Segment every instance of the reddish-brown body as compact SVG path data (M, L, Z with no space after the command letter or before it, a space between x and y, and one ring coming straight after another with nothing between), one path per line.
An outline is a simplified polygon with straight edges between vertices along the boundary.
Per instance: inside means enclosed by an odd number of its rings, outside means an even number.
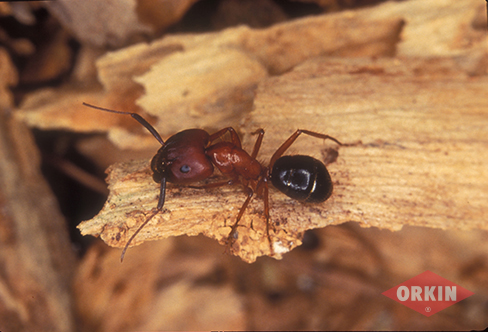
M260 163L256 159L251 157L248 153L241 148L236 147L232 142L219 142L206 149L206 155L210 158L212 162L221 172L223 174L231 178L236 178L241 177L247 180L258 180L264 170Z
M236 132L232 127L227 127L210 136L206 131L199 129L188 129L171 136L159 150L151 162L151 167L154 173L155 182L161 182L163 178L167 181L179 184L185 184L198 182L207 178L213 174L214 166L218 168L222 174L228 177L234 182L238 182L241 178L247 180L258 180L263 175L264 169L258 161L241 148L241 144ZM230 133L231 142L223 141L212 144L215 140L222 138L226 133Z

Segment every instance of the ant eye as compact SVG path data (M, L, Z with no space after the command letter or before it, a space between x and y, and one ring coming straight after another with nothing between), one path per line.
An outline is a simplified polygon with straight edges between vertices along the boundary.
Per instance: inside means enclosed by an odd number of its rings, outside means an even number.
M189 171L191 170L190 166L186 165L183 165L182 167L181 165L180 172L185 173L191 172Z

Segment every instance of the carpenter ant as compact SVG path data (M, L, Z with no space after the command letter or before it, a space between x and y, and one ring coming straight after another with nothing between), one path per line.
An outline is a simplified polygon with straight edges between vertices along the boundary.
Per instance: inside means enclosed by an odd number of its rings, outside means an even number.
M240 140L235 130L231 127L224 128L211 135L201 129L190 129L179 132L164 141L159 134L146 120L136 113L117 111L83 103L83 105L107 112L130 115L147 129L158 141L162 146L152 159L151 166L154 181L160 184L160 194L156 211L148 217L129 239L122 252L121 257L122 262L126 251L134 238L153 217L162 210L165 200L166 183L187 184L198 182L208 178L213 174L214 166L218 168L223 175L230 179L224 182L208 184L202 188L211 188L224 185L241 184L246 192L247 197L239 211L227 239L227 244L230 248L237 235L238 224L255 192L262 193L264 202L264 213L266 220L266 233L272 253L273 251L269 230L270 226L268 186L269 181L279 190L286 195L299 201L316 203L325 201L331 196L333 186L330 176L324 164L317 159L304 155L282 156L301 134L323 139L329 139L340 145L344 145L333 137L307 130L298 129L278 148L271 158L267 167L260 164L256 159L259 150L264 136L264 129L259 129L254 133L258 135L251 154L242 149ZM228 132L232 141L222 141L211 144Z

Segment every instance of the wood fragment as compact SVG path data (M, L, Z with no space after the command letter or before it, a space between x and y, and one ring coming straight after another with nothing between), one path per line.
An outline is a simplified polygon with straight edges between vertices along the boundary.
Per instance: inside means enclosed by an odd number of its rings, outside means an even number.
M287 75L270 79L259 87L255 104L255 109L244 126L247 133L266 125L275 132L284 134L268 135L261 152L266 156L286 137L291 123L296 127L325 132L345 142L362 141L363 145L341 148L338 162L329 166L340 184L336 186L334 204L327 210L331 219L357 221L363 225L398 230L404 225L464 229L488 229L484 218L488 212L486 202L488 198L488 175L485 161L488 156L488 141L486 137L488 98L484 92L487 82L486 76L471 78L454 60L438 58L429 60L396 58L372 60L321 59L305 63ZM315 144L301 140L295 147L297 153L317 154Z
M166 194L167 203L161 213L157 214L132 242L131 247L146 241L182 235L193 236L201 234L214 239L225 245L233 223L238 211L245 199L245 195L240 187L236 186L209 190L185 188L170 185ZM160 186L153 181L148 159L129 163L117 164L110 168L108 179L110 195L103 209L95 218L81 223L78 227L83 235L97 235L108 244L115 247L124 247L130 237L156 206ZM282 254L301 244L300 240L309 223L317 223L320 217L310 217L307 213L316 209L310 205L298 207L299 204L272 191L271 195L272 205L272 218L277 227L271 236L274 253L272 253L266 235L262 200L258 198L254 199L246 211L238 229L238 238L230 250L248 262L253 262L258 257L264 254L271 255L276 258L281 258ZM294 215L289 219L287 215Z
M397 54L401 56L420 57L461 56L479 52L481 48L485 49L486 41L486 4L476 0L457 1L453 0L442 0L431 3L422 1L406 2L394 2L388 1L373 7L362 10L363 14L375 19L388 18L394 16L401 16L407 24L402 32L401 40L398 45ZM485 22L484 27L477 27L473 23L480 19Z
M299 244L304 230L356 220L363 226L400 230L404 225L464 229L487 228L484 218L487 212L488 186L484 161L488 157L486 147L488 143L484 132L488 100L482 92L487 78L470 78L450 60L430 60L398 59L365 60L318 59L304 64L288 74L269 79L259 87L254 109L242 128L246 134L243 147L252 147L252 132L261 127L268 128L259 157L266 161L278 146L298 127L328 134L348 143L363 142L359 145L340 148L338 161L328 166L335 186L333 196L323 204L301 204L275 191L271 193L271 219L277 226L272 236L276 259ZM168 190L166 207L136 238L133 244L170 236L203 234L224 243L229 227L244 199L238 187L206 190L172 187ZM155 206L157 201L158 185L152 182L148 160L112 166L108 180L112 194L98 217L80 224L81 233L99 236L111 246L123 247L130 236ZM245 213L234 252L246 261L251 262L261 255L271 255L264 233L263 209L261 199L255 199ZM290 150L290 154L307 154L325 161L327 144L312 138L300 138Z
M86 88L81 90L78 85L70 85L56 91L36 91L23 102L17 115L32 126L44 129L65 129L80 131L108 131L113 142L122 148L147 147L147 141L140 144L145 138L134 134L139 128L129 120L112 121L108 127L106 114L80 109L82 101L108 108L137 112L143 111L157 119L154 124L164 138L182 129L182 125L216 130L231 125L237 127L245 114L251 111L256 85L270 74L278 74L288 70L302 61L320 55L378 56L393 55L403 23L400 17L374 20L351 13L311 17L288 22L261 30L244 27L230 28L217 33L178 35L168 35L149 44L142 43L106 54L97 61L98 76L102 87L92 86L88 94Z

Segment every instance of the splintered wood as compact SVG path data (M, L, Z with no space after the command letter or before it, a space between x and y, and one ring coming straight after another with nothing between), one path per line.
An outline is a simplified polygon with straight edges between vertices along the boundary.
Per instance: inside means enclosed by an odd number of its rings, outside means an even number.
M488 155L486 129L488 125L488 97L485 92L488 81L485 76L472 77L459 69L456 61L447 59L396 59L376 60L341 60L320 59L306 63L286 75L268 80L259 87L255 105L256 111L252 113L247 124L249 132L272 120L269 129L282 134L291 123L297 127L307 127L312 130L326 132L344 142L362 141L362 145L340 148L338 162L330 166L336 186L334 202L328 212L331 219L342 219L345 213L349 220L358 221L363 225L397 230L406 225L462 229L487 229L488 170L485 166ZM262 150L263 155L268 155L287 134L269 136ZM317 146L301 141L296 145L296 153L316 154ZM298 145L308 144L308 148Z
M151 220L134 239L131 245L136 245L149 240L156 240L173 236L185 235L192 236L201 234L217 240L222 244L227 245L229 233L239 210L246 197L240 186L230 186L212 190L194 189L169 185L166 194L166 203L164 209ZM145 219L155 209L160 186L152 180L152 174L147 160L128 163L116 164L108 170L109 174L108 181L111 193L102 211L93 219L81 223L79 227L83 235L98 235L108 244L115 247L124 247L128 240ZM259 256L268 255L278 258L284 253L301 244L302 233L309 228L321 227L327 215L327 210L317 213L317 207L311 204L301 204L281 195L271 192L271 243L269 243L266 234L266 225L263 213L263 203L261 199L254 199L247 209L239 224L235 241L227 250L237 255L247 262L252 262Z
M289 73L263 82L257 90L255 109L249 116L243 128L245 133L244 148L250 149L255 138L251 133L261 126L268 129L258 159L267 161L276 148L297 128L305 128L329 134L346 143L363 142L354 146L340 147L338 160L328 166L334 185L334 194L324 204L301 204L272 189L270 196L272 229L271 237L276 259L299 244L304 230L351 221L358 221L362 226L398 230L407 225L462 229L488 228L484 220L488 210L488 172L483 162L488 158L488 141L484 131L487 126L488 97L483 92L488 81L486 77L470 78L450 60L402 60L398 59L366 60L317 59L304 64ZM245 196L240 187L205 190L169 186L165 208L136 236L133 245L170 236L203 234L224 243ZM111 192L108 202L97 217L78 226L83 234L98 235L111 246L121 247L156 206L159 188L152 180L148 160L112 166L108 180ZM232 251L250 263L262 255L272 255L265 233L262 200L256 197L245 213ZM290 149L290 154L303 154L326 160L329 143L309 137L300 137Z
M426 10L422 2L392 2L361 10L306 18L275 25L265 29L252 29L243 26L212 33L173 35L104 54L96 63L98 82L85 89L71 84L57 90L40 90L27 97L15 115L31 125L44 129L65 129L82 132L107 132L110 140L120 149L158 149L158 142L131 118L88 109L82 106L83 102L123 111L140 112L166 138L184 129L195 127L212 132L232 125L243 135L243 147L249 152L256 138L251 133L262 127L266 132L258 160L266 166L271 155L298 127L330 135L346 143L363 143L341 147L309 137L300 137L287 153L311 155L325 162L338 152L338 158L328 166L334 185L333 196L323 204L301 204L272 189L270 195L271 219L271 246L266 237L262 197L255 197L244 213L232 251L250 263L263 254L278 257L301 243L301 236L306 230L355 220L365 227L372 226L394 230L410 225L458 229L486 228L487 172L483 165L487 155L485 134L487 101L484 90L488 59L484 45L485 32L480 29L480 6L473 0L462 3L445 0ZM170 236L204 234L224 244L246 195L239 186L202 190L179 187L169 183L165 206L133 241L133 245ZM99 236L111 246L122 247L157 204L160 186L152 181L147 160L114 165L108 178L111 194L105 207L95 219L80 224L81 233ZM440 22L428 16L435 12L446 29L434 29ZM376 60L353 60L345 56L368 57ZM341 60L324 59L319 56L341 56ZM400 55L404 56L388 60L381 57ZM425 60L410 57L423 55Z
M217 33L178 35L170 35L150 43L137 44L115 52L109 52L97 60L97 74L100 85L92 84L90 89L81 90L78 85L65 87L59 90L47 89L38 91L25 98L17 115L30 125L45 129L66 129L80 132L107 131L114 144L122 148L133 148L139 144L140 135L126 139L138 124L127 125L128 120L118 125L118 120L108 120L113 116L89 110L82 106L83 102L126 111L143 111L157 119L154 125L162 136L169 136L183 129L182 124L187 128L195 127L216 130L230 125L238 126L243 116L252 109L255 87L270 74L279 74L308 59L321 55L370 56L392 56L404 22L398 17L371 20L366 14L347 13L304 18L260 30L244 27L230 28ZM334 32L324 34L325 30Z

